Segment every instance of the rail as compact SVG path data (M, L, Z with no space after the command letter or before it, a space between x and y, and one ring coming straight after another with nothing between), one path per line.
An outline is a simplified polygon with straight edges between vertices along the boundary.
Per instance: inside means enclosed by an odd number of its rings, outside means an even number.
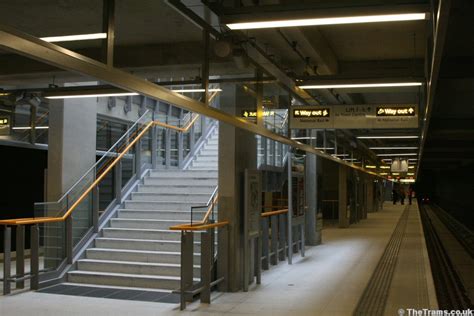
M141 157L142 145L141 139L156 127L171 129L181 132L188 131L200 116L195 114L184 127L173 126L153 119L145 123L151 117L148 110L112 147L109 151L105 154L56 202L52 202L35 204L35 208L39 207L43 213L54 212L59 215L47 216L38 216L26 218L19 218L0 220L0 226L4 226L4 280L4 294L11 293L10 282L18 282L25 278L31 278L31 289L35 290L39 288L39 272L55 270L55 277L60 274L59 270L65 269L67 264L72 264L73 258L73 252L85 244L87 238L98 232L99 222L99 200L98 196L99 184L114 170L116 182L114 185L116 197L113 203L120 204L123 191L127 189L127 183L122 187L122 161L129 151L134 150L133 159L134 166L132 170L133 175L128 180L128 184L133 180L137 180L141 174L144 165ZM59 244L60 250L56 250L57 256L44 256L49 258L54 257L57 262L50 263L46 270L39 270L39 224L45 224L44 230L49 229L49 225L55 225L65 222L65 236L61 235ZM17 274L14 278L10 275L11 257L11 226L17 226L17 251L23 252L24 246L24 226L31 226L31 270L29 274L24 273L24 258L17 259ZM79 208L80 214L78 221L86 214L88 221L93 225L85 228L73 226L73 215ZM47 249L59 248L55 245L50 245ZM151 144L150 153L156 152ZM18 231L23 231L23 237L18 235ZM211 204L215 205L216 197ZM106 159L112 157L110 163ZM151 134L156 136L156 131ZM149 157L152 161L153 166L153 157ZM60 246L63 241L65 246ZM152 137L153 142L157 139Z

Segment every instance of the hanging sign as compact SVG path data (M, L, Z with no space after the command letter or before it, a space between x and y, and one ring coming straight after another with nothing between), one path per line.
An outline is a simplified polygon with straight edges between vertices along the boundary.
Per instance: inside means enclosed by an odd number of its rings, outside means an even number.
M295 107L290 110L290 127L301 129L323 129L327 128L342 129L353 129L414 128L418 128L418 106L413 104L376 104L374 105L336 105L312 107Z
M257 116L257 111L255 110L242 110L241 115L242 117L247 118L256 118ZM275 114L275 112L271 110L266 110L262 112L264 117L270 116L274 116Z

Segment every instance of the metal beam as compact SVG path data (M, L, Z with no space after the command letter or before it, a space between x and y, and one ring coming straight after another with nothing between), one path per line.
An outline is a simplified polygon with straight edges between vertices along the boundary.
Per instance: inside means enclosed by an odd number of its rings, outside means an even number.
M0 47L7 50L71 71L90 76L128 91L135 92L144 96L178 106L189 111L195 112L253 133L325 158L340 164L375 175L374 173L352 165L322 152L310 146L273 132L214 108L205 106L205 104L172 91L129 73L110 67L97 61L69 50L24 33L7 26L0 25Z
M114 61L114 53L115 31L115 0L103 0L103 32L107 34L106 38L103 42L103 60L108 66L113 67Z
M431 61L431 70L429 80L427 84L427 103L425 109L424 122L421 135L421 140L418 157L419 163L416 172L416 177L418 176L420 168L422 164L423 150L425 145L432 111L441 65L447 32L449 16L451 4L451 0L439 0L433 46L433 49Z

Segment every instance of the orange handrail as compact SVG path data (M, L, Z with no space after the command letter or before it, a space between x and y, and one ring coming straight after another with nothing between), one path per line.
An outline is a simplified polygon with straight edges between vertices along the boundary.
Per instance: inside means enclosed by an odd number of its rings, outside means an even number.
M140 139L146 134L150 128L156 125L184 132L188 131L200 115L196 115L185 127L181 128L157 121L150 121L143 129L135 131L133 135L139 132L139 133L111 163L102 171L100 173L96 179L80 196L62 216L52 217L30 218L21 218L0 220L0 225L26 225L44 223L61 222L67 219L77 207L98 184L136 143ZM207 211L205 217L206 222L209 216L213 206L218 196L216 196Z
M152 121L150 121L135 139L131 142L128 145L117 157L96 179L81 195L66 212L62 216L54 217L47 217L31 219L21 219L0 220L0 225L23 225L43 223L54 222L61 222L66 220L80 203L81 203L94 188L112 169L118 162L132 147L155 123Z
M281 209L283 210L272 211L261 213L261 217L268 217L270 216L283 214L288 212L288 209Z
M205 230L212 228L220 227L225 226L229 224L229 221L220 221L220 222L204 224L200 223L196 224L187 224L177 225L169 227L170 230L192 231Z

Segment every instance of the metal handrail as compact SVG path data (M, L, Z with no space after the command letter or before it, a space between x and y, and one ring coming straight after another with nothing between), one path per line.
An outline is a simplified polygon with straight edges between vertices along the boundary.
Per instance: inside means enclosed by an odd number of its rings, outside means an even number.
M164 123L157 121L150 121L130 143L118 155L85 191L80 196L68 209L62 216L52 217L30 218L21 218L0 220L0 225L25 225L42 223L63 222L71 215L74 210L114 167L126 154L148 131L152 126L159 126L180 131L185 132L192 126L197 118L196 118L188 124L185 128L180 128ZM128 130L103 156L100 160L91 167L57 202L48 202L43 204L53 204L60 203L95 167L108 155L112 154L112 149L118 145L128 134ZM129 131L137 125L140 119L132 125ZM141 118L148 112L147 111ZM117 154L114 151L113 154Z

